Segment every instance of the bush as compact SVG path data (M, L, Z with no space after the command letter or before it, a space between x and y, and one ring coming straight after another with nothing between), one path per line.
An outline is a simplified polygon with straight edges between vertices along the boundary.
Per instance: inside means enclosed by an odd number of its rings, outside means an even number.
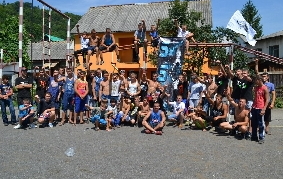
M281 98L276 98L275 101L275 105L274 103L275 108L283 108L283 98L279 97Z

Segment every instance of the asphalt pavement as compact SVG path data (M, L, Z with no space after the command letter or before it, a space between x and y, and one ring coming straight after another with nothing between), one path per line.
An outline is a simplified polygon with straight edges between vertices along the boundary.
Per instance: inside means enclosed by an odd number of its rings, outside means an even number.
M62 179L79 178L154 178L192 178L206 179L217 178L221 179L228 178L268 178L272 179L283 178L283 159L282 155L283 151L283 110L277 109L273 109L272 114L271 131L272 135L267 135L264 145L253 141L241 140L227 134L219 134L213 131L202 132L201 130L189 130L185 125L182 130L169 126L165 127L163 135L159 136L152 134L143 134L143 128L126 126L109 132L104 130L96 131L92 129L95 126L91 123L74 126L67 124L60 126L30 129L15 129L10 125L8 126L0 125L1 140L0 141L1 148L0 157L0 170L1 178L58 178ZM66 149L73 147L75 153L72 157L68 157L65 153Z

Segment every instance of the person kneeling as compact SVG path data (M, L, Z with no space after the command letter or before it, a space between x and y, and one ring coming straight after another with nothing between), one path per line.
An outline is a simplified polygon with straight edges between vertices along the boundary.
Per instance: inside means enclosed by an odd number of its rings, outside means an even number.
M33 128L37 127L33 124L34 116L35 113L33 108L29 99L24 99L23 101L23 105L20 105L19 108L19 123L18 125L14 127L14 129L18 129L22 128L24 122L25 123L29 123L29 127L30 129ZM26 121L28 122L25 122Z
M232 106L235 107L235 121L228 122L224 122L220 124L220 127L224 129L230 130L231 135L232 134L236 134L237 132L241 132L241 135L244 137L248 130L249 116L249 111L246 107L246 99L240 99L238 103L235 103L235 102L228 93L227 96L227 98Z
M40 116L39 115L38 122L39 124L43 124L48 122L49 127L52 128L53 126L53 122L55 118L55 105L53 101L51 101L51 93L47 92L44 99L39 99L39 96L37 95L36 94L35 99L37 103L38 105L39 103L40 108L38 112L39 112Z
M144 118L142 122L143 126L146 128L145 131L146 134L151 134L162 135L162 130L165 124L166 117L165 116L164 112L160 110L160 104L158 103L154 103L154 105L153 110L148 113Z

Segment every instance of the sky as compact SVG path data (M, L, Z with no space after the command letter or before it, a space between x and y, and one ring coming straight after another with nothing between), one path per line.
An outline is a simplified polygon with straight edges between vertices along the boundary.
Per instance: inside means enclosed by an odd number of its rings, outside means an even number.
M252 0L253 4L257 7L258 13L261 17L261 23L263 26L263 34L268 35L283 30L283 22L279 19L283 17L283 5L282 0ZM69 12L80 15L84 15L88 10L91 7L106 5L118 5L123 4L142 3L157 2L160 0L106 0L100 1L102 0L67 0L69 1L63 0L45 0L43 1L62 12ZM225 27L232 16L236 10L241 10L245 3L249 0L211 0L212 2L213 26L214 27L220 26ZM34 5L41 7L42 5L36 0L34 0ZM15 2L15 0L5 0L6 3L11 3ZM32 0L24 0L24 2L32 2Z

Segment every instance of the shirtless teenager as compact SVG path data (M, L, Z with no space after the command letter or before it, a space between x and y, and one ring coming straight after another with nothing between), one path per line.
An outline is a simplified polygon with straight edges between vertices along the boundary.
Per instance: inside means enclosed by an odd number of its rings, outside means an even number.
M235 121L228 122L224 122L220 124L220 127L224 129L230 130L232 134L235 134L236 130L240 131L243 137L248 130L249 116L249 109L246 108L246 99L240 99L238 103L237 103L233 100L229 94L226 94L227 98L232 106L235 107Z
M118 114L115 120L115 127L119 128L121 123L122 123L128 120L129 122L130 118L129 115L128 115L131 108L131 100L130 100L128 95L125 95L122 102L120 102L120 110L121 110Z
M106 72L104 72L103 79L100 83L99 98L99 102L106 104L107 102L109 105L110 101L110 94L109 79L109 74L106 70Z
M142 102L140 102L139 107L140 107L140 111L138 112L137 123L139 125L141 123L143 119L150 111L149 101L148 98L144 98Z
M152 77L152 81L151 79L147 79L146 74L147 73L143 73L142 76L143 80L146 80L148 83L148 89L147 93L149 97L151 93L155 93L157 87L160 86L160 83L157 81L158 75L157 73L154 73Z
M88 88L88 84L86 80L85 79L86 72L85 71L81 71L83 72L80 72L79 77L75 82L74 86L75 92L75 106L74 121L71 121L69 118L69 121L75 125L78 114L80 115L80 123L83 124L83 115L85 108L85 106L87 98L86 96L87 96L89 90Z
M89 37L89 41L88 54L86 64L84 64L85 69L89 63L90 57L94 51L95 53L96 51L96 65L99 65L99 50L98 52L100 43L101 40L99 36L96 36L96 32L94 28L93 30L92 28L91 33Z

